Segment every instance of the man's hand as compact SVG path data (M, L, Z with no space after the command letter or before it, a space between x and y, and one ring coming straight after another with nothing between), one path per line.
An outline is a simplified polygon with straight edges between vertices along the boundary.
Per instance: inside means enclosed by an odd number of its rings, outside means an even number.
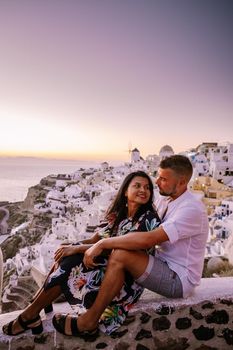
M93 245L93 246L86 250L86 251L84 254L83 262L86 267L89 268L93 268L96 266L98 266L98 264L94 262L95 258L101 254L103 250L103 249L101 246L101 241L98 242Z

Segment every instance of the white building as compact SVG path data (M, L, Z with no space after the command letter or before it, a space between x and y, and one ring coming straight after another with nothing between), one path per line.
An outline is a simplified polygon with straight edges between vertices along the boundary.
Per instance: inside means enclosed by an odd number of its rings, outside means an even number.
M106 191L101 193L100 196L96 197L93 202L99 210L100 211L100 215L101 217L101 213L105 213L110 204L114 198L116 194L116 192L113 188L112 190Z
M80 194L82 190L80 186L77 184L74 184L66 186L65 191L64 189L64 194L66 197L67 198L77 198Z
M210 152L210 167L209 172L211 176L220 182L222 182L227 185L229 182L230 184L233 179L233 144L227 143L226 144L220 145Z
M29 250L26 246L25 248L21 248L19 251L19 253L17 253L14 259L14 261L17 271L18 275L22 275L29 274L31 268L31 264L29 261L28 256Z
M231 214L231 217L229 217L228 223L230 226L231 233L228 238L225 245L225 254L228 259L230 264L233 265L233 217Z
M161 161L162 160L175 154L174 153L174 152L171 146L167 145L165 145L160 149L159 153L159 157Z
M157 171L159 167L160 159L160 157L158 155L154 154L155 155L149 155L146 157L146 161L147 167L149 173L153 173Z
M109 169L109 164L106 162L102 162L101 165L101 167L104 171Z
M73 221L66 219L68 218L56 218L52 219L52 233L57 239L62 241L67 240L70 242L75 242L78 240L79 234L78 236L78 231L75 226L75 222L71 222Z
M137 162L141 160L140 153L140 151L136 148L134 148L131 152L131 163Z
M31 222L29 221L27 222L25 222L16 227L12 228L10 235L13 235L22 231L27 228L30 224Z
M195 178L199 176L207 176L209 173L209 163L206 156L204 154L200 153L197 153L191 157L192 163L194 168L193 171L193 177Z
M217 148L218 144L219 143L213 142L204 142L198 146L197 147L195 151L196 152L200 153L205 155L209 162L210 158L210 152L214 151Z
M57 250L61 243L61 241L59 241L54 238L54 240L51 239L47 240L41 244L40 249L41 247L40 254L40 267L41 267L43 272L47 273L50 269L52 265L54 262L54 254L56 250Z

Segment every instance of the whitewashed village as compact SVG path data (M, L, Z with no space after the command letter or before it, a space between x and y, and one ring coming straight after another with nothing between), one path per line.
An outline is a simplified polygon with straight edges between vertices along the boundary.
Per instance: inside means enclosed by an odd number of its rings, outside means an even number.
M49 216L48 224L45 231L39 242L20 248L16 255L6 259L3 264L4 276L8 277L2 296L2 312L7 312L25 307L36 290L41 284L53 261L54 252L61 243L73 243L91 236L104 217L105 212L114 196L123 178L129 173L136 170L143 170L150 174L154 183L160 160L175 153L170 145L164 145L158 155L149 155L144 159L140 156L140 151L136 148L129 150L130 161L119 166L113 167L106 162L101 163L98 168L80 169L70 174L50 175L41 181L45 193L33 205L31 209L32 215L27 217L28 219L7 231L7 227L1 227L1 235L7 236L5 242L12 237L16 237L26 230L30 236L35 235L35 229L30 218L38 216L46 218ZM190 158L193 164L194 170L193 176L190 182L190 190L203 200L206 206L209 218L209 236L206 248L206 257L209 267L213 271L226 260L233 266L233 144L203 143L195 149L182 153ZM30 205L30 191L24 203L25 208ZM155 184L154 194L155 198L159 195ZM216 272L212 275L217 278L218 274Z

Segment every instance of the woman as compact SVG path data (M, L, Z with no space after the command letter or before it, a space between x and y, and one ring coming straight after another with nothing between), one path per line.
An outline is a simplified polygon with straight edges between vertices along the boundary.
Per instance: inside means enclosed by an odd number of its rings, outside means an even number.
M123 182L117 194L115 199L108 210L106 216L106 222L104 227L98 229L92 238L76 245L62 246L55 253L55 264L53 272L50 273L43 287L36 296L33 302L23 312L16 320L12 321L3 327L3 332L9 335L17 335L30 328L33 334L41 333L43 329L42 323L39 314L41 309L49 306L62 292L75 311L79 313L91 306L94 301L97 294L103 278L107 264L107 256L112 252L106 252L105 256L98 257L95 268L91 269L86 268L83 263L83 253L94 243L101 239L111 236L124 235L131 231L148 231L152 230L160 224L160 220L153 206L153 185L149 176L141 170L128 175ZM115 331L124 321L130 308L139 298L144 289L134 282L131 276L128 273L120 293L111 303L102 315L100 323L100 329L109 334Z

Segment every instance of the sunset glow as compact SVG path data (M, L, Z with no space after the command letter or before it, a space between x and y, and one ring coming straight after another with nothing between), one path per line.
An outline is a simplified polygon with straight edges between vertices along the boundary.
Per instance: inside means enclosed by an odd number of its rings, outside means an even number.
M53 2L9 1L0 2L0 33L1 54L0 67L0 122L1 128L0 155L38 156L83 159L116 159L127 160L129 143L140 150L142 156L157 153L164 144L170 144L176 153L196 146L204 141L233 141L233 84L232 73L233 51L233 1L173 1L169 2L128 0L124 1L59 1Z

